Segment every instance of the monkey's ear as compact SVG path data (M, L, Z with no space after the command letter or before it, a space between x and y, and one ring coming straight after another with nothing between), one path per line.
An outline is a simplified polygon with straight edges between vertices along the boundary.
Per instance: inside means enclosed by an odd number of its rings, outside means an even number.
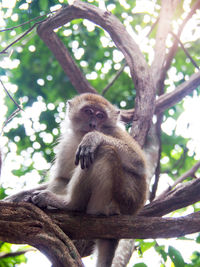
M116 113L117 116L121 115L120 114L120 110L118 108L115 113Z
M66 106L71 106L72 101L70 100L68 100L66 104L68 105Z
M70 110L69 109L72 105L72 101L70 100L69 99L66 103L66 110Z

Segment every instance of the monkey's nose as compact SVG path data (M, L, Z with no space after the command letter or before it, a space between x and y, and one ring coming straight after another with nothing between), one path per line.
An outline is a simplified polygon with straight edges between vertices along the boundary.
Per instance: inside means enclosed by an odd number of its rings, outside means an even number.
M90 129L92 129L92 130L96 129L96 123L90 122L89 125Z

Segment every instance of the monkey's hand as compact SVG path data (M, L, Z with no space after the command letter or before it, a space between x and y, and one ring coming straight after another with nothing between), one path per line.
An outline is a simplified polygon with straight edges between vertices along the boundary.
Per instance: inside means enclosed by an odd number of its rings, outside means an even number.
M77 165L80 163L82 169L89 168L91 164L92 164L94 160L94 156L95 152L98 147L102 142L101 134L95 131L93 132L87 133L83 138L81 142L78 147L76 154L75 163Z

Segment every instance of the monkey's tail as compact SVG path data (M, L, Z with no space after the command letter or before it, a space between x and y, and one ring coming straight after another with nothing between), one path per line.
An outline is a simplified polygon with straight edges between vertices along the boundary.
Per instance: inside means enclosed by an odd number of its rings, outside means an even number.
M97 251L97 262L96 267L110 267L112 263L112 261L114 257L115 251L118 244L119 240L115 239L100 239L96 241Z

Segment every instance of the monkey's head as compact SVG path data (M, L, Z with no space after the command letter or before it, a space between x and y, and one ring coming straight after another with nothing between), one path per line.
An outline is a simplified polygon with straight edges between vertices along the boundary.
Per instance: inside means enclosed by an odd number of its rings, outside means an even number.
M119 110L116 108L108 101L103 97L99 95L95 94L86 93L75 97L71 100L68 101L68 116L72 126L73 130L84 134L88 132L96 130L99 131L104 132L106 129L115 127L117 123L119 116Z

